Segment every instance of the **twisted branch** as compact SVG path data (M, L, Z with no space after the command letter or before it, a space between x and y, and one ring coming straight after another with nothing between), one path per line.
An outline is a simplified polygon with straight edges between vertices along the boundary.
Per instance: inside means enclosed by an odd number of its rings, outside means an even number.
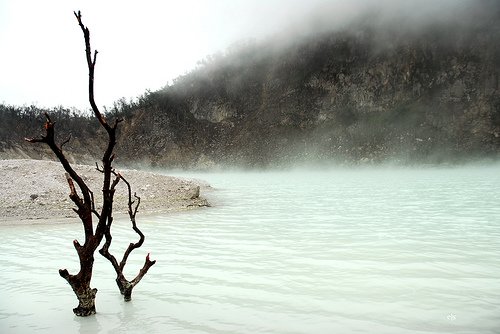
M128 192L128 213L133 229L139 236L139 240L135 243L130 243L125 251L121 261L118 263L117 258L108 251L112 241L111 228L111 220L108 220L105 233L105 243L99 251L101 255L102 255L110 261L117 275L116 280L121 293L123 294L126 301L130 301L132 290L140 281L148 271L150 267L156 263L156 260L152 261L150 259L150 255L148 252L144 265L137 275L133 280L129 281L125 278L123 271L129 256L133 250L141 247L146 237L138 227L136 221L136 214L137 214L141 199L134 193L135 200L132 199L132 192L130 183L119 173L112 172L116 177L114 184L115 186L120 179L126 184Z

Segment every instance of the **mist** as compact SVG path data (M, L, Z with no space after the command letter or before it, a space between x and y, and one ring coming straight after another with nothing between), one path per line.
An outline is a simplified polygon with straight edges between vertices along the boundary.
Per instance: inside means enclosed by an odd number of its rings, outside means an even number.
M281 39L295 39L302 35L316 34L321 31L342 28L357 20L394 23L398 29L403 25L414 28L434 22L454 19L465 22L474 22L474 18L485 6L495 2L462 0L424 1L414 2L389 0L377 1L278 0L264 1L222 1L210 2L193 0L189 1L147 2L139 4L127 2L109 1L105 3L94 1L71 2L55 0L42 3L25 1L2 1L0 9L0 42L5 50L0 56L0 102L19 105L32 103L47 107L62 105L68 107L88 108L86 96L86 71L82 52L81 37L71 11L81 10L91 30L94 48L100 51L96 82L96 94L99 105L111 106L113 102L122 97L128 99L137 97L147 89L159 89L177 77L194 69L197 62L209 55L224 51L233 44L250 39L261 40L274 37Z
M113 131L103 130L94 116L78 114L74 108L0 105L0 172L5 177L0 187L1 279L0 302L0 333L100 332L285 334L338 333L499 333L500 171L500 18L497 1L408 1L244 0L144 2L82 2L80 8L91 31L93 49L99 50L95 87L99 105L126 97L104 113ZM34 100L44 104L85 105L87 86L82 37L67 2L16 2L0 2L0 42L8 51L0 54L0 101L23 104ZM123 303L113 281L116 271L98 256L92 282L99 288L98 311L90 320L74 316L70 311L76 301L58 277L57 267L76 261L68 237L78 232L66 219L73 216L67 181L62 174L68 162L60 157L64 154L84 181L85 205L75 199L89 236L89 216L113 226L113 240L129 240L130 222L119 215L127 210L136 231L135 213L147 239L138 241L159 264L149 273L133 303ZM100 191L94 162L102 160L116 175L111 186L104 180L105 209L98 215L91 190ZM49 147L29 144L24 138L40 138L44 123L46 137L28 141L49 143ZM54 151L65 166L39 160L55 160ZM145 256L132 256L130 261L140 265ZM24 19L4 19L6 11ZM78 197L70 181L71 199ZM44 112L55 120L45 124Z
M342 164L381 163L388 161L435 163L457 162L498 156L498 138L500 134L500 116L497 108L499 79L498 66L498 4L494 1L422 1L415 3L396 1L285 1L198 2L194 0L184 3L107 6L98 7L93 1L81 6L83 15L91 30L93 48L99 50L96 72L96 98L99 105L109 105L125 95L111 112L131 119L125 139L147 133L146 148L137 147L144 139L120 143L121 155L126 162L147 161L154 166L201 168L217 165L255 166L286 165L311 161L328 164L332 158ZM77 101L75 95L86 106L86 73L81 35L67 6L60 2L53 14L65 18L64 22L53 21L43 25L48 16L27 14L27 26L20 36L39 38L33 49L55 48L53 53L36 53L22 49L24 43L15 44L23 54L22 62L13 61L17 54L2 53L7 59L0 66L10 65L0 82L6 89L1 91L0 100L21 86L22 95L32 90L49 101ZM39 36L50 27L47 39ZM75 27L60 32L59 26ZM40 23L38 32L31 23ZM144 123L133 121L147 117ZM8 77L21 72L13 80ZM20 123L13 117L11 124ZM129 103L134 96L141 97Z

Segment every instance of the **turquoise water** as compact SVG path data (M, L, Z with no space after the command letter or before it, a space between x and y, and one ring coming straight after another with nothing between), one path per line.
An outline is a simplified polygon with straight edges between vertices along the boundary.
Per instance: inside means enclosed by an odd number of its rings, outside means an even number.
M72 224L36 226L2 226L0 249L0 333L53 332L76 333L434 333L500 333L500 167L492 167L429 169L370 169L245 173L234 172L191 175L208 181L215 189L206 194L214 206L210 208L181 213L139 217L139 223L147 237L145 245L135 253L128 266L131 275L139 269L147 252L158 262L135 289L132 302L124 303L116 288L112 269L102 257L98 256L93 285L98 288L96 316L84 319L73 316L71 309L78 304L70 288L58 274L58 268L76 269L78 260L70 242L82 234L80 226ZM114 243L125 247L133 235L128 232L127 221L117 221Z

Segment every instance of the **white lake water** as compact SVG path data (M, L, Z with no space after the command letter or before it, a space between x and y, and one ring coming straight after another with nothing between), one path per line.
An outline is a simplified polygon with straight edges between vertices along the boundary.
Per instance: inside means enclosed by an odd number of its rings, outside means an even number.
M140 225L147 236L145 246L134 252L127 269L134 275L141 266L148 251L157 262L134 291L132 302L124 303L115 284L113 271L107 261L97 253L93 286L99 289L96 302L98 314L85 318L74 317L72 310L78 303L70 287L58 274L58 268L66 268L74 274L77 267L77 256L72 246L73 238L82 238L81 226L77 224L33 226L0 226L0 333L278 333L500 333L500 167L475 168L341 170L306 172L222 173L194 175L208 181L215 189L207 195L215 206L201 210L151 217L138 216ZM132 237L126 219L115 222L114 244L124 248Z

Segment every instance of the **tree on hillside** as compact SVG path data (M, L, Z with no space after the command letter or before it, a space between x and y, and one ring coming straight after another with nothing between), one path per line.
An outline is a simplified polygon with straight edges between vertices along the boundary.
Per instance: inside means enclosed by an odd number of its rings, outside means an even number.
M121 174L116 172L113 167L115 156L113 152L116 144L116 131L122 120L117 118L110 124L99 110L94 99L94 72L97 55L97 50L92 54L89 29L82 22L82 17L80 11L74 14L84 35L86 55L89 74L88 88L89 100L93 113L100 125L106 132L108 137L107 144L102 160L102 165L97 169L103 173L102 193L103 201L100 210L96 209L93 192L89 188L85 182L68 161L63 151L64 145L68 143L71 138L67 139L58 145L55 139L55 122L51 120L49 114L45 113L45 134L37 138L26 138L27 142L47 144L59 160L66 172L66 177L70 191L70 198L76 206L74 210L78 215L83 225L85 238L84 243L74 240L73 244L79 256L80 268L78 274L71 274L65 269L59 270L59 274L69 283L78 299L79 303L77 308L72 309L77 316L87 316L95 313L95 297L98 290L91 287L94 259L94 254L103 239L107 240L99 252L112 262L117 273L117 283L126 300L130 300L130 296L132 289L155 263L147 256L143 267L135 279L131 281L126 280L123 274L123 269L131 251L141 246L144 240L144 234L137 228L135 217L141 200L136 196L133 201L131 187ZM140 240L136 243L131 243L127 249L120 264L115 267L116 259L109 252L109 247L111 243L111 227L113 220L113 200L116 188L121 181L127 185L129 197L128 203L129 215L133 229L139 234ZM94 227L94 217L98 221Z

